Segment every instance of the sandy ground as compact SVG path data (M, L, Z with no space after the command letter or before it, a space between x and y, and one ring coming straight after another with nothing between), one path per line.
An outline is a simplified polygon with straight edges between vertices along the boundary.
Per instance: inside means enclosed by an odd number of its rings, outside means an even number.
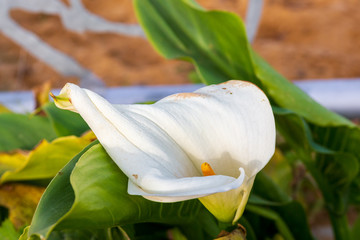
M360 77L360 29L357 25L360 21L360 0L267 0L263 10L263 14L258 33L253 45L257 52L267 60L279 71L289 79L340 78ZM81 63L85 68L89 69L101 77L107 86L153 84L170 84L189 83L188 74L193 68L190 64L174 60L170 61L160 57L144 39L111 34L84 33L80 34L65 30L58 16L28 13L20 10L13 10L10 16L25 28L35 33L49 44L71 56ZM54 87L62 87L67 81L76 82L77 78L62 77L46 65L34 58L0 33L0 90L4 91L23 89L30 89L48 80L52 82ZM127 23L136 23L136 18L130 0L108 0L104 1L96 0L84 0L83 2L90 11L112 21ZM206 8L232 11L244 18L247 1L243 0L201 0L200 3Z

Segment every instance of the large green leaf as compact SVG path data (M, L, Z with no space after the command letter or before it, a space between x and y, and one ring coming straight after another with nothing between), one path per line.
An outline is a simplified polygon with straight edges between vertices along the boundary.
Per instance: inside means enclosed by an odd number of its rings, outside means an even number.
M280 74L277 72L264 60L251 49L250 51L252 58L253 65L255 70L256 76L264 86L262 88L274 103L283 108L288 109L303 117L310 122L320 126L347 126L359 130L353 123L343 117L332 112L327 109L315 101L299 88L295 85L286 79Z
M31 226L25 229L21 239L27 239L28 237L36 239L37 236L42 237L46 235L48 237L55 226L57 221L70 209L75 198L73 190L70 183L70 174L76 163L85 151L86 152L93 144L94 146L95 142L88 146L82 151L78 154L61 170L51 182L40 200L39 204L35 212L33 217Z
M49 120L44 117L32 115L27 115L11 113L0 113L0 152L5 151L9 151L17 149L23 149L30 150L43 139L50 141L54 139L56 135Z
M9 151L17 149L30 150L43 139L50 141L59 136L63 136L74 135L79 136L89 129L89 128L83 119L76 113L59 109L52 103L48 103L41 108L46 112L46 116L39 116L31 114L20 114L5 112L0 112L0 152L5 151Z
M273 101L281 107L291 110L304 117L309 121L321 125L343 125L355 127L351 122L333 113L314 101L297 87L288 81L273 69L251 49L246 37L244 24L236 14L218 11L205 11L197 8L183 0L170 0L166 1L156 0L135 0L135 9L140 22L144 29L149 40L160 53L168 58L177 58L190 60L194 63L199 74L205 83L211 84L223 82L232 79L238 79L252 81L264 90Z
M22 152L10 153L2 152L4 153L0 153L0 176L2 176L5 172L10 171L14 171L18 168L22 166L26 160L27 156Z
M245 33L243 24L237 15L216 11L206 12L198 8L194 8L192 4L188 4L180 0L158 1L136 0L135 7L138 18L144 29L149 40L159 52L168 58L180 58L190 60L196 65L198 72L206 83L219 83L233 78L233 76L244 76L244 79L256 81L247 44L247 39L243 37ZM229 24L233 29L229 32ZM235 27L237 31L233 31Z
M48 237L53 230L68 229L92 229L107 228L113 226L149 221L154 222L161 222L169 224L185 224L194 221L203 207L198 200L194 200L176 203L158 203L149 201L139 196L132 196L127 193L127 183L128 179L106 153L100 144L96 144L88 147L67 164L63 170L55 177L46 190L42 198L34 215L31 226L29 230L29 235L44 237Z
M58 171L62 168L78 153L91 142L94 136L92 132L81 137L70 136L58 138L50 143L44 140L33 150L30 153L0 154L0 166L3 165L7 166L7 171L0 172L0 184L11 181L24 181L46 179L50 179L54 177Z

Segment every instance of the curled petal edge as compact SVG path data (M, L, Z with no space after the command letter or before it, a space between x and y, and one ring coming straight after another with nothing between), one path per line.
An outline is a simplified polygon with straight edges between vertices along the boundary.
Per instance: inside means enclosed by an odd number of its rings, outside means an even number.
M139 186L129 180L128 185L128 193L132 195L140 195L149 200L159 202L175 202L193 199L202 197L217 193L230 191L230 190L239 188L243 184L245 177L245 172L243 168L239 168L240 174L239 178L232 178L235 179L232 182L221 185L217 184L212 188L207 186L200 190L202 179L208 178L207 179L213 178L215 183L219 177L224 177L231 178L233 177L229 177L220 175L209 176L203 177L183 178L178 180L190 179L193 183L194 179L198 184L192 186L190 185L187 190L179 191L173 190L168 192L164 191L159 192L153 191L149 192L144 190ZM183 181L179 181L180 185L187 184ZM172 184L176 184L176 179L174 180L169 180L173 182Z

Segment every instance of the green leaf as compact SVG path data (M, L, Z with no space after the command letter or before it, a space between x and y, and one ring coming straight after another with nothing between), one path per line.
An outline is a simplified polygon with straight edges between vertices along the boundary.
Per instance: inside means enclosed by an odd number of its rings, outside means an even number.
M256 81L251 61L247 40L245 36L245 27L239 17L234 14L216 11L205 12L198 7L194 9L194 4L187 1L172 0L168 1L156 1L138 0L134 2L138 19L143 27L149 40L160 53L168 58L176 58L185 59L193 62L196 66L199 74L205 82L209 84L218 83L231 79L235 76L243 76L245 80Z
M21 154L17 153L13 154L0 154L0 164L6 161L15 164L15 162L17 167L8 165L8 170L1 175L0 184L11 181L24 181L44 179L50 179L54 177L58 171L62 168L78 153L91 142L93 135L94 134L90 133L81 137L69 136L56 139L50 143L44 140L32 151L28 154Z
M315 101L299 88L285 78L280 74L274 70L271 66L252 50L250 50L253 64L255 69L256 75L263 85L262 89L266 92L277 105L285 109L288 109L303 117L308 121L321 126L347 126L353 128L357 128L354 124L341 116L334 113L324 107Z
M291 186L292 181L293 183L293 168L292 170L293 164L292 160L289 156L289 152L285 149L281 150L284 146L284 144L278 144L278 147L275 148L275 152L269 162L262 171L266 173L274 182L274 183L282 189L282 191L289 195L290 195L292 191Z
M350 121L328 110L316 102L301 90L278 73L251 49L246 37L245 26L239 17L235 14L219 11L205 11L183 0L170 0L166 1L152 0L135 0L135 9L139 20L148 38L155 48L164 56L171 59L175 58L188 60L193 62L201 78L208 84L218 83L233 79L245 80L253 82L263 89L271 99L280 107L292 110L309 121L322 126L327 125L356 127Z
M300 203L296 201L292 201L290 202L279 206L275 206L271 208L276 211L284 221L296 239L303 240L312 240L314 239L310 230L308 222L306 213ZM288 239L285 237L284 235L284 239Z
M286 237L291 235L293 239L306 240L312 240L314 239L310 230L306 214L302 206L297 201L292 201L284 204L279 203L270 205L255 205L249 202L243 217L239 221L240 224L244 224L244 217L247 221L244 226L249 232L252 232L248 239L264 239L267 237L272 237L274 234L279 233L285 237L285 239L291 239L291 237ZM252 207L258 208L256 212ZM255 231L258 229L262 229L262 231Z
M306 219L306 214L304 210L299 203L295 201L293 201L277 206L271 207L257 206L250 204L246 207L247 211L257 214L257 215L273 221L278 229L279 233L286 239L312 240L314 239L309 229L307 220Z
M291 201L290 197L285 194L280 188L280 187L275 184L264 172L259 172L256 177L254 182L253 189L251 193L251 195L256 195L254 196L250 196L250 197L249 201L253 201L253 203L258 204L263 204L272 205L269 203L285 203Z
M27 240L28 238L28 231L30 226L28 226L24 228L23 232L19 238L19 240ZM36 239L37 238L32 238L32 240Z
M63 110L56 107L54 103L51 102L43 106L43 110L45 111L49 118L58 136L63 136L74 135L79 136L89 129L88 125L86 123L81 117L78 113L75 113L67 110Z
M338 192L342 192L344 189L347 190L351 183L354 181L358 174L359 170L359 163L355 156L351 154L338 152L340 153L326 154L318 154L317 159L317 168L322 172L334 191Z
M70 183L70 174L76 163L82 155L85 152L92 146L96 144L96 142L93 142L73 158L55 177L50 183L40 200L39 204L33 216L32 223L27 232L22 235L23 239L42 237L49 236L55 226L57 221L70 210L75 198L73 190Z
M335 201L345 201L350 193L355 199L355 195L359 195L357 191L350 191L350 187L354 188L357 179L359 175L359 160L355 152L350 149L345 149L345 144L340 144L341 141L347 141L340 130L344 130L338 127L338 131L334 131L330 128L325 131L323 128L311 126L302 118L290 111L286 111L278 108L274 108L277 126L279 131L298 154L309 170L316 179L322 190L325 198L329 205L336 204ZM311 131L311 127L315 133L315 140ZM360 142L360 139L352 139L356 142Z
M222 229L218 227L218 222L216 219L207 209L203 208L198 215L195 220L187 224L181 224L180 228L184 234L188 239L196 239L200 240L205 239L213 239L217 237Z
M360 140L360 132L350 128L344 127L332 128L323 128L316 126L311 125L312 130L315 132L314 139L321 144L337 152L340 155L332 157L336 163L336 166L330 166L331 169L337 170L332 177L343 175L339 178L345 180L343 185L347 186L348 183L351 183L351 187L350 194L349 198L352 203L356 204L360 203L360 173L359 168L360 150L359 146ZM318 165L323 166L325 161L329 162L328 160L324 160L324 156L320 156L318 159ZM345 171L345 174L340 173ZM356 174L356 169L358 171Z
M22 166L26 160L27 157L26 156L23 152L16 152L16 153L9 154L11 153L0 153L0 176L2 176L5 172L10 171L14 171Z
M43 139L50 141L54 139L56 135L52 127L50 122L47 118L39 116L30 115L26 115L11 113L0 113L0 152L13 150L17 149L21 149L30 150Z
M9 219L7 219L1 223L0 230L0 239L5 240L16 240L19 238L20 234L21 233L17 232L15 228Z
M239 224L240 224L245 228L247 233L246 235L246 239L249 240L255 240L257 239L256 236L255 232L252 225L249 222L245 217L246 216L242 216L239 222Z
M275 184L271 178L270 178L262 171L256 176L252 192L251 193L246 211L250 209L251 212L257 214L262 217L272 220L274 222L282 236L286 239L292 239L306 240L304 239L312 240L313 238L312 234L311 234L305 211L301 204L296 201L294 201L284 193L279 186ZM249 218L248 221L254 229L261 226L259 223L259 219L254 220L253 218ZM262 235L260 239L265 238Z
M115 228L103 229L90 229L78 230L74 229L68 230L53 231L48 238L50 240L90 240L88 239L95 240L129 240L128 238L124 237L124 233L122 229L118 227L113 227ZM26 228L25 228L22 235L20 236L19 240L27 240L28 238L28 233L29 227L28 227ZM40 236L34 235L29 239L34 240L43 240L39 237Z
M200 211L203 207L198 200L193 200L176 203L160 203L148 201L140 196L127 195L127 178L107 154L100 144L92 144L70 161L53 180L49 185L44 194L33 217L32 224L29 230L29 235L37 235L43 237L48 237L53 230L70 229L96 229L141 222L161 222L169 224L185 224L195 220Z
M251 211L263 217L270 219L275 222L280 233L287 239L291 239L290 235L295 239L299 239L303 240L308 239L313 239L311 232L310 232L306 214L304 208L296 201L291 200L267 175L262 172L260 172L256 177L251 195L249 199L248 205ZM247 206L246 210L248 210Z
M266 218L273 220L280 233L285 237L285 239L291 240L295 240L296 239L295 237L288 227L285 221L273 210L264 207L256 206L249 204L248 204L246 208L246 210L251 212L263 217ZM298 239L302 239L304 238L300 238Z

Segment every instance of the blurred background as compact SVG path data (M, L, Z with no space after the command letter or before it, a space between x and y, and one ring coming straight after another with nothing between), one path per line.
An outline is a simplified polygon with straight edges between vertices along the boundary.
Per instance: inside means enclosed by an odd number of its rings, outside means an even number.
M22 31L23 36L31 34L30 40L36 45L39 39L61 55L72 57L70 63L91 73L101 79L106 86L177 84L192 83L188 76L194 69L189 63L172 60L166 60L159 56L136 27L137 22L131 0L84 0L80 1L70 0L1 0L2 4L0 12L0 91L29 90L47 81L51 82L53 88L60 88L67 82L78 83L83 74L73 74L77 69L70 73L55 69L30 52L35 49L31 44L28 50L19 44L25 37L14 38L11 31ZM360 0L265 0L258 29L252 47L276 69L286 77L291 80L346 78L360 78L360 29L358 25L360 21ZM245 19L248 0L199 0L200 5L208 9L219 9L233 12ZM72 29L72 23L78 22L76 7L78 12L86 9L92 17L100 17L105 20L110 30L99 30L91 27L80 29ZM122 33L116 29L121 25L127 27L130 33ZM45 5L35 10L26 5L41 4ZM51 55L47 59L56 59ZM61 65L61 61L53 64Z

